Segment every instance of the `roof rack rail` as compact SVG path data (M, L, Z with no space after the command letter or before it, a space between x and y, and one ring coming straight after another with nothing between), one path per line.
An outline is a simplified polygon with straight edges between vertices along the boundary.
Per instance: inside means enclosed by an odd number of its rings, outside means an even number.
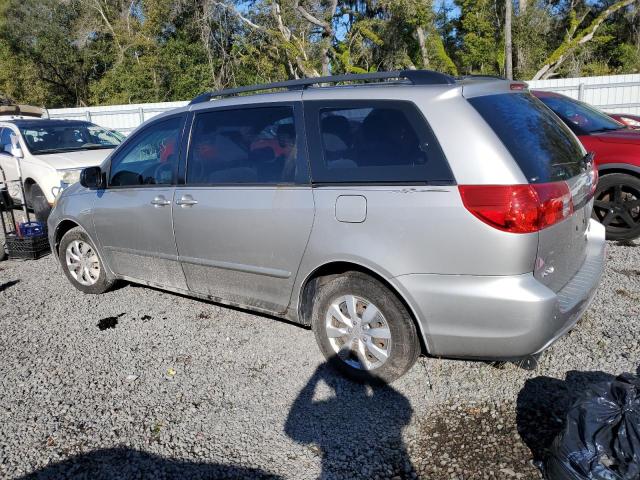
M308 78L264 84L225 89L217 91L204 93L194 98L189 104L203 103L217 97L231 96L243 93L254 92L277 89L302 90L310 86L329 83L354 82L364 82L374 80L401 79L407 79L412 85L455 84L455 79L449 75L429 70L403 70L399 71L379 72L361 74L350 74Z

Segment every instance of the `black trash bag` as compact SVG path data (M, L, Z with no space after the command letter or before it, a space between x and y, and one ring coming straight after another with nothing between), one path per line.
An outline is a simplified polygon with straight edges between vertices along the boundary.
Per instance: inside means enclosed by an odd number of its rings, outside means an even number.
M640 480L640 378L634 375L625 373L617 377L612 381L598 383L587 389L585 393L568 411L564 430L555 438L549 454L543 463L542 468L545 478L551 480Z

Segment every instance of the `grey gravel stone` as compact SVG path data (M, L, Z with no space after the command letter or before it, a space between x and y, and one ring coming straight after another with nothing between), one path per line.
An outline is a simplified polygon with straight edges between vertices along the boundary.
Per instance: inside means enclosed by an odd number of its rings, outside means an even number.
M607 268L598 296L577 328L554 345L542 358L536 372L524 371L516 366L422 358L408 374L389 387L376 389L350 383L326 368L310 331L286 322L138 286L125 285L102 296L85 296L72 288L51 256L33 262L0 262L0 478L17 478L36 471L40 478L284 478L288 479L427 478L541 478L531 461L562 424L562 408L587 381L637 369L640 356L640 249L638 243L624 246L610 242ZM100 330L97 325L102 318L121 315L115 328Z

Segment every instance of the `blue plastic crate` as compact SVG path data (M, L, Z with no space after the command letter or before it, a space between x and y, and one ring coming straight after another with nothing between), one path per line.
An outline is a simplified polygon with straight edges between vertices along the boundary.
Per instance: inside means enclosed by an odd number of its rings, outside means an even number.
M41 236L45 233L46 227L44 223L35 221L33 222L26 222L20 223L19 227L21 236L26 237L32 237Z

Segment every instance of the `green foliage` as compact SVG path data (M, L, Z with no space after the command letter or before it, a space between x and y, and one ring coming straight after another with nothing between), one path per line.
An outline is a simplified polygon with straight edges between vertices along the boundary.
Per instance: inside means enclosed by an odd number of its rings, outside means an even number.
M620 0L528 0L526 12L520 12L517 0L412 0L339 0L335 12L329 0L133 0L0 0L0 96L9 96L17 101L53 107L98 104L150 102L188 99L206 90L320 74L328 63L331 73L361 73L402 68L428 68L456 75L460 73L502 74L505 62L504 31L505 1L514 1L513 35L515 78L529 79L546 63L563 59L552 71L556 75L624 73L640 71L639 0L603 16L607 7L620 4ZM600 21L596 34L584 41L590 27Z
M491 74L499 73L500 64L498 62L500 46L499 42L502 34L496 15L496 5L495 0L456 0L455 2L461 10L461 14L458 24L459 35L462 45L458 58L464 73Z

